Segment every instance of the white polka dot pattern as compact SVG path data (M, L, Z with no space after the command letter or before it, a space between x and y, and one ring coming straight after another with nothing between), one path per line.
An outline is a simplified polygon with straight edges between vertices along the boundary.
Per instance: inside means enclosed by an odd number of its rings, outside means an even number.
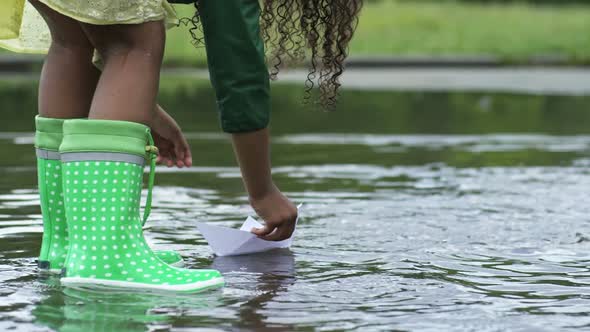
M40 268L56 271L60 271L64 266L69 242L62 186L62 163L58 160L37 158L38 172L38 184L39 188L44 230L42 239L41 252L39 258ZM182 257L177 253L173 251L155 251L156 255L163 261L168 264L178 264L183 262ZM87 185L92 183L99 184L97 180L91 181L84 179L80 184ZM82 189L82 193L87 193L89 189ZM90 191L96 194L96 188ZM87 170L83 175L89 175ZM88 203L86 200L81 203ZM83 208L85 212L88 208Z
M193 270L176 268L168 265L163 261L149 248L142 234L139 209L142 185L143 166L122 162L94 161L77 161L64 163L64 193L70 236L70 248L66 262L66 278L84 278L137 283L144 285L149 289L149 285L189 285L221 278L220 273L214 270Z

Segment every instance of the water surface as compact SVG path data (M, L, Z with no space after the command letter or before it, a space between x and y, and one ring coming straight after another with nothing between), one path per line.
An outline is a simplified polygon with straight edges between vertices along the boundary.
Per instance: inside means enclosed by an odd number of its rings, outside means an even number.
M227 285L224 289L192 296L96 293L63 289L56 278L39 275L35 269L42 231L32 147L31 121L35 95L34 82L0 82L0 107L11 119L0 124L0 229L0 330L35 331L185 331L203 327L210 330L319 331L349 330L368 331L545 331L590 329L590 113L590 98L476 93L444 93L344 92L345 105L335 114L316 113L299 106L300 91L283 85L275 90L273 159L277 184L296 202L306 203L292 250L232 258L215 258L194 225L199 220L236 228L250 211L227 138L218 132L211 91L201 82L165 80L161 100L178 114L193 147L195 166L187 170L160 169L154 194L154 207L147 235L155 247L179 250L192 268L217 268L225 274Z

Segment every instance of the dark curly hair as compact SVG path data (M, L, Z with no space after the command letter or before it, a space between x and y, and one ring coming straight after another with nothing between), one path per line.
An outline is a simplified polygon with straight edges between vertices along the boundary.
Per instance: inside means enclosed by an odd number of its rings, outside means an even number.
M341 85L339 81L345 66L344 62L348 55L348 47L358 24L358 19L364 0L262 0L261 33L266 45L271 78L275 79L282 68L294 63L302 63L308 56L310 60L310 67L306 82L305 101L309 102L312 98L312 93L317 81L319 89L319 103L325 109L331 110L335 107ZM195 46L203 45L203 38L200 32L199 0L194 2L196 13L190 20L190 32Z

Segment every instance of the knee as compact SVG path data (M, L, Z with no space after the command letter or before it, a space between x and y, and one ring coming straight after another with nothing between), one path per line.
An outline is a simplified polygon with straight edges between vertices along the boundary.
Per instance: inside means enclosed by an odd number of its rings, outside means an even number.
M132 59L134 63L139 63L159 65L161 63L163 56L163 48L158 45L152 45L129 43L114 43L105 47L97 48L98 52L104 60L106 65L110 62L115 62L126 59Z

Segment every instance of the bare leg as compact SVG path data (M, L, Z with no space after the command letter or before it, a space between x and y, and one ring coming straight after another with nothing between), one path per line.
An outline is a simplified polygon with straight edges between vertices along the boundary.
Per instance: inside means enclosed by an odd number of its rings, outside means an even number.
M82 118L88 115L95 88L100 74L92 64L92 57L94 48L85 35L78 22L56 12L40 2L32 0L31 4L38 10L48 24L52 38L52 42L42 70L39 87L39 114L44 117L55 118Z
M96 100L94 118L120 119L143 122L145 124L151 113L155 115L150 125L162 154L160 160L171 166L175 164L179 167L192 165L190 149L179 127L173 119L156 104L146 108L143 104L150 104L157 86L161 58L164 36L160 23L154 22L147 27L135 26L103 27L86 25L86 29L96 43L100 43L103 56L110 56L106 67L107 75L102 82L100 93ZM39 89L39 111L41 116L51 118L79 118L88 116L94 95L101 73L91 62L95 47L88 38L80 23L51 9L37 0L30 0L44 18L51 30L53 42L44 66ZM132 80L127 77L115 77L121 68L133 71L135 76ZM124 99L110 100L99 97L113 93L123 94ZM127 101L137 105L136 107L120 106L111 105ZM109 88L109 80L120 84L112 92ZM121 64L123 54L129 56L130 62ZM150 33L153 39L148 41L144 35ZM151 77L142 75L147 71L151 73ZM117 35L112 41L108 40L113 34ZM142 93L149 98L146 103ZM116 90L124 85L124 91ZM125 32L117 32L117 27ZM148 90L142 90L144 86L148 86ZM138 82L131 82L134 78ZM129 113L130 109L136 113Z
M154 113L159 85L159 78L165 43L165 29L162 21L132 25L117 25L101 26L86 24L81 24L86 35L103 59L104 63L104 68L96 89L90 110L89 118L131 121L150 125Z

